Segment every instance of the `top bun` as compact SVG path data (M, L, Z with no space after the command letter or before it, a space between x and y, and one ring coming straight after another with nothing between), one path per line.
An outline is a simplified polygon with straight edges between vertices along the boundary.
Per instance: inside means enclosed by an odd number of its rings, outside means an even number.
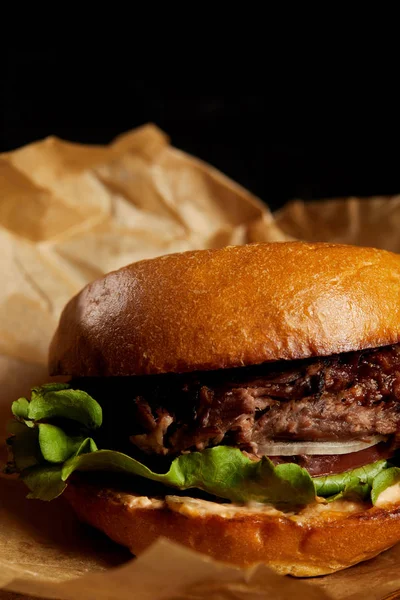
M328 355L400 342L400 256L383 250L321 243L277 242L225 247L221 249L182 252L135 263L110 273L88 285L68 303L64 310L50 347L49 364L50 375L91 376L121 376L221 369L262 363L266 361L289 360Z

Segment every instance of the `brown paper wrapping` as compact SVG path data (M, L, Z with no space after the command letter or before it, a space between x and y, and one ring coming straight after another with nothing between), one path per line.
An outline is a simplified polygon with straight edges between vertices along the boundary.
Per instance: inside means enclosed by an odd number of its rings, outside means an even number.
M380 248L400 253L400 195L391 197L383 197L332 199L322 201L305 202L301 200L295 200L289 203L274 215L276 224L287 236L312 242L325 241Z
M31 386L49 380L46 371L47 349L61 310L69 298L97 276L133 261L177 251L262 241L282 241L289 238L369 244L396 250L400 247L396 234L400 220L400 197L327 201L323 204L294 201L273 216L265 204L212 167L172 147L166 135L151 124L118 137L110 146L84 146L50 138L0 156L0 259L2 280L0 287L0 418L2 443L12 400L28 392ZM15 598L13 592L45 598L76 599L130 598L141 599L231 599L246 600L262 598L382 598L400 587L400 546L373 560L336 574L307 581L278 576L264 566L246 570L222 564L161 539L138 559L100 534L79 523L61 497L50 504L26 500L26 489L16 478L0 476L0 587L0 598Z

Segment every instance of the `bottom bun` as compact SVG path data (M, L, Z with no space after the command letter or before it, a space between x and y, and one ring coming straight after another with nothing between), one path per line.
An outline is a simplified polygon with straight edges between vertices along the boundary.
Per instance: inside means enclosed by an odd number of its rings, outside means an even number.
M129 548L134 555L139 555L160 536L221 561L244 567L262 562L281 574L302 577L310 577L331 573L372 558L400 541L400 506L394 506L387 510L370 506L366 504L340 500L329 504L317 503L295 514L281 512L273 508L259 505L248 507L214 502L179 496L167 496L163 498L153 498L124 492L77 480L70 484L64 493L80 520L101 530L116 542Z

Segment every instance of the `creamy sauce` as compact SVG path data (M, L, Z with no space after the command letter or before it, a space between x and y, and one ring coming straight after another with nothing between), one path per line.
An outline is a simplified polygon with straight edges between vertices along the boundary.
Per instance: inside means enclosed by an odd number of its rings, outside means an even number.
M311 519L320 518L326 520L332 519L345 518L351 514L367 510L371 508L371 504L360 501L358 502L346 500L338 500L327 503L325 499L318 497L317 498L316 502L309 505L304 508L291 518L296 521L301 522Z
M234 504L221 504L204 500L187 497L170 496L166 496L166 505L172 510L188 516L198 516L202 517L210 515L217 515L228 519L250 514L267 514L271 516L279 516L283 514L282 512L269 505L245 506Z
M322 499L318 498L315 502L295 513L281 511L268 504L254 503L250 503L246 505L230 504L221 504L214 502L187 497L167 496L165 500L169 509L192 517L198 516L203 517L209 515L217 515L226 519L242 517L250 514L268 516L278 518L287 518L300 523L312 519L320 517L326 519L333 518L337 519L341 516L346 517L350 514L363 511L368 509L371 505L361 502L354 502L343 500L339 500L327 503Z
M230 519L253 515L290 519L300 524L305 523L311 519L321 518L325 520L343 518L353 513L364 511L372 507L369 503L338 500L328 503L322 498L317 497L315 502L296 512L285 512L277 509L271 505L254 502L249 503L245 505L232 503L220 503L189 497L169 495L164 498L151 498L144 496L115 492L111 492L111 496L131 509L161 509L165 508L189 517L204 517L212 515L217 515L225 519ZM396 484L381 494L385 503L392 503L400 501L400 485ZM397 491L388 497L395 499L386 500L384 494L395 487Z
M375 506L380 507L400 503L400 484L399 482L385 489L378 497L375 503Z
M129 508L136 509L155 509L164 508L165 504L164 500L156 498L150 498L146 496L141 496L132 494L112 492L111 496L115 499L122 503Z

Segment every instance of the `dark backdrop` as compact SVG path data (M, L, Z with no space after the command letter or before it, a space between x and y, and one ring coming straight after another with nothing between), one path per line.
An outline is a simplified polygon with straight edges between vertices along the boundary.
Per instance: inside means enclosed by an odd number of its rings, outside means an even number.
M400 192L398 139L400 133L399 108L390 102L391 91L380 88L378 94L374 94L372 84L355 92L345 83L326 83L323 87L316 79L311 85L300 78L286 80L283 85L265 76L244 78L237 73L222 83L199 73L189 78L185 66L151 69L144 74L136 72L135 65L103 60L99 54L72 59L57 52L21 51L10 53L2 67L1 94L0 151L6 151L51 134L70 140L88 143L106 143L119 133L147 122L154 122L171 136L173 144L211 163L258 195L275 209L294 196L308 199L335 196L389 194Z

